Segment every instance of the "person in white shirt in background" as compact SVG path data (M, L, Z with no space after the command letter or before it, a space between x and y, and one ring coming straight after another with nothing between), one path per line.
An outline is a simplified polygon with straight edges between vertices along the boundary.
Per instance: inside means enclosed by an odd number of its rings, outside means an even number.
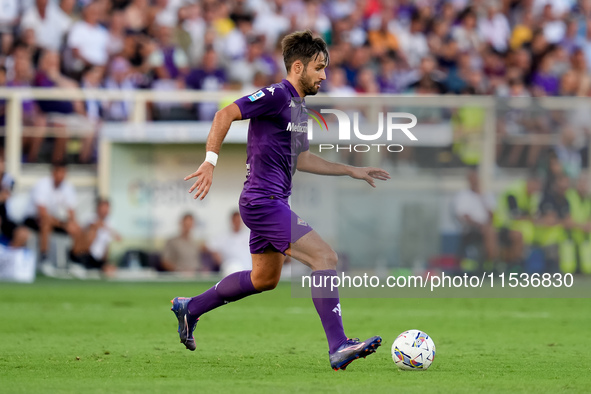
M73 244L71 254L79 254L82 244L82 232L76 218L75 211L77 203L76 191L72 184L66 180L67 166L66 162L57 162L52 165L51 175L43 178L37 182L31 191L29 204L26 213L24 225L40 233L40 252L42 261L46 258L49 246L49 237L52 232L67 234L72 238Z
M494 197L490 194L484 194L481 192L477 170L471 169L468 173L467 178L469 185L469 189L459 192L455 197L453 203L453 208L456 219L462 224L464 237L468 237L472 236L481 237L484 245L487 260L494 260L497 255L497 235L492 223L492 218L495 207Z
M70 52L67 66L70 70L78 72L88 66L106 66L109 55L108 51L110 38L108 30L99 24L100 12L100 6L97 2L92 2L85 7L83 11L83 20L75 23L72 27L68 36L67 45Z
M27 9L24 13L21 22L20 27L23 31L31 28L35 33L36 44L41 48L53 51L59 51L65 34L67 33L71 26L72 22L70 18L55 2L47 0L36 0L35 5Z
M244 226L239 211L234 211L231 215L231 227L229 232L214 240L209 248L216 263L220 266L220 270L223 276L236 272L251 269L252 263L249 245L249 230Z
M107 275L111 275L115 270L115 266L108 264L109 248L110 244L114 241L118 242L122 239L118 232L114 230L109 219L110 209L110 203L107 199L99 198L96 204L96 216L89 223L84 230L82 244L79 255L74 256L75 261L81 263L88 269L101 269Z

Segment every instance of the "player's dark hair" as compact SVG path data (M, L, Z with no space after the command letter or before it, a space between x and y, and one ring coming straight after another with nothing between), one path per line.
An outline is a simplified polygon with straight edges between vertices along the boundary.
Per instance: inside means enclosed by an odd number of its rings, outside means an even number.
M285 36L281 42L285 66L288 73L290 72L291 67L295 61L300 60L303 64L305 68L311 60L317 59L318 55L323 54L325 58L326 66L329 62L329 55L326 43L322 38L318 37L315 38L310 30L298 31Z

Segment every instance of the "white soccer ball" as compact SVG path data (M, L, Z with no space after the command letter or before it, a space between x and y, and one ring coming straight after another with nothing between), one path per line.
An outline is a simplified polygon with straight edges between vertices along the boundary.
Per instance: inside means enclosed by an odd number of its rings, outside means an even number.
M403 370L415 370L424 371L430 367L434 359L436 351L435 345L432 339L426 333L419 330L413 329L401 333L394 341L391 351L393 360L398 367Z

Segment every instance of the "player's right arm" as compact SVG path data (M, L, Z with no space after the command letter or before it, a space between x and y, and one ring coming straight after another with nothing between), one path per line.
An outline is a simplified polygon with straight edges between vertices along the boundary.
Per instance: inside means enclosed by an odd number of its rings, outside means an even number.
M232 103L216 113L209 133L206 145L206 151L219 154L223 142L233 121L242 120L242 114L237 104ZM213 180L213 171L215 166L208 161L204 161L197 171L185 177L185 181L193 178L197 178L193 185L189 190L189 194L196 190L198 191L194 194L194 199L200 198L202 201L208 193Z

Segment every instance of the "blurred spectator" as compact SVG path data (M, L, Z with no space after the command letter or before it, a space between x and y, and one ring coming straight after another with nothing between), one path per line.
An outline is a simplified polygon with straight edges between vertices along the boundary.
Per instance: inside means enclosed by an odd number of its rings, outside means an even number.
M223 55L227 61L234 61L242 58L246 55L247 39L253 32L253 16L250 14L237 14L232 17L236 27L224 38Z
M579 49L585 57L587 66L591 68L591 19L586 24L586 34L584 38L580 37L577 41L577 45L573 48L572 55L576 49Z
M264 34L267 49L271 49L280 38L284 34L288 33L290 26L290 19L282 12L285 4L285 0L273 0L266 2L260 2L261 8L257 9L254 22L253 29L257 34ZM345 1L348 6L350 3Z
M101 87L101 82L103 78L104 71L104 67L100 66L93 66L86 70L86 71L82 76L81 87L85 89L96 89ZM93 99L88 99L85 103L85 107L86 115L90 122L96 126L100 123L102 115L101 101Z
M397 59L393 53L389 53L381 58L380 63L379 72L377 76L377 80L379 87L381 93L390 94L400 93L402 89L402 83L399 70L398 69Z
M0 0L0 22L0 62L3 54L7 54L14 41L14 36L13 34L18 24L20 13L19 0Z
M238 211L233 211L230 217L230 231L212 242L209 248L213 255L216 262L221 268L221 273L225 276L237 271L247 270L252 268L252 259L249 248L249 231L244 225Z
M464 244L483 242L486 258L489 262L497 258L497 235L492 223L492 217L495 206L494 196L490 195L484 195L480 190L478 175L477 170L469 170L467 176L469 188L458 193L455 197L453 203L453 211L456 218L462 226Z
M108 32L109 36L107 47L107 51L110 56L117 56L123 51L125 43L125 33L126 28L125 21L125 15L122 11L117 11L112 13Z
M100 11L100 5L96 2L90 2L83 10L83 20L76 22L72 27L68 36L67 45L70 51L71 59L67 69L79 73L86 67L92 65L104 66L107 62L108 58L109 32L99 24Z
M508 46L508 41L511 31L507 18L500 11L497 5L491 2L491 3L487 5L486 17L479 19L479 34L483 37L484 41L491 45L496 51L502 53L506 51Z
M40 233L40 252L42 261L46 258L49 248L49 238L51 233L55 232L69 235L73 241L72 254L79 255L82 245L81 230L76 218L75 211L77 200L75 188L66 180L67 172L67 166L65 162L59 162L52 165L51 175L40 179L31 190L29 202L26 212L25 226Z
M356 84L355 88L356 92L364 94L379 94L379 86L374 72L371 68L367 67L361 70L357 73L357 77Z
M440 94L444 93L446 89L443 83L443 76L441 72L436 69L436 64L435 60L432 56L428 55L421 60L419 69L414 74L415 81L410 84L409 88L415 90L427 87L434 90L432 94Z
M556 95L559 91L560 85L559 87L560 82L558 77L552 73L552 68L554 59L551 53L549 53L541 59L541 63L537 71L533 75L532 83L535 88L539 88L542 94L537 95L547 95L551 96Z
M530 173L527 179L516 183L510 187L500 196L498 204L494 214L494 224L499 232L499 239L504 249L501 257L506 262L516 264L521 263L525 257L525 246L530 247L534 244L535 231L534 220L540 201L541 182L536 173Z
M46 116L47 124L53 126L55 130L54 134L55 142L51 162L64 161L66 153L66 145L68 140L67 129L68 124L71 124L67 117L76 113L81 115L85 112L81 102L75 102L56 100L38 100L37 104L43 114ZM35 77L33 85L39 87L78 88L78 83L62 75L60 71L60 62L59 53L45 50L42 54L39 61L38 71Z
M526 12L519 23L515 25L512 32L510 40L510 47L515 50L523 46L522 45L530 43L533 38L533 32L532 28L533 24L533 20L531 12Z
M295 29L298 30L312 30L321 35L325 34L331 29L331 23L329 18L322 11L320 2L312 1L304 2L304 12L299 14L296 20Z
M199 4L192 4L182 9L180 13L182 21L181 27L189 36L191 43L188 52L192 64L201 59L204 55L206 47L213 47L213 39L215 39L215 32L210 26L209 29L202 16L202 11Z
M192 238L192 231L195 224L194 218L192 214L186 214L181 218L180 229L180 234L167 242L161 259L161 268L166 271L173 271L189 273L194 273L202 268L201 256L204 251L204 246L201 241L197 241Z
M355 90L351 86L347 85L346 75L344 70L341 68L331 68L329 74L330 72L330 78L326 79L329 85L329 92L332 96L339 97L347 97L355 95Z
M176 26L178 21L178 11L181 5L181 0L153 0L152 3L153 4L150 10L153 19L152 23L160 26L164 26L172 28Z
M532 9L534 14L538 15L541 13L547 12L555 18L563 18L566 13L571 9L574 3L570 0L533 0L532 5Z
M128 61L120 56L119 58L114 58L109 67L109 71L104 86L108 89L114 89L121 90L123 96L125 91L127 91L135 89L135 84L131 76L131 68ZM105 102L103 105L103 115L106 120L120 121L127 120L131 112L133 103L127 100L117 101Z
M157 42L159 46L158 49L152 52L148 60L151 68L155 69L158 79L173 79L182 78L188 74L189 66L189 61L187 56L183 50L173 43L173 29L167 25L155 26Z
M543 194L545 195L551 193L552 189L556 183L556 179L564 174L562 166L560 161L558 158L554 149L550 148L547 153L547 157L545 163L545 167L544 169L546 176L543 188Z
M563 127L560 139L560 143L554 147L556 155L561 165L564 174L571 179L577 179L581 171L582 165L581 152L575 145L576 134L570 125Z
M586 96L590 93L591 85L591 79L589 75L588 66L584 54L582 50L578 48L574 52L571 58L572 71L575 73L577 80L579 84L579 89L580 95Z
M573 18L568 20L565 34L564 38L560 41L560 47L564 49L569 56L572 54L577 46L578 36L578 21Z
M220 67L217 54L211 46L204 54L200 67L192 70L186 78L186 87L192 89L206 91L219 91L223 89L226 82L226 74L223 68ZM203 103L197 104L198 119L203 120L212 120L218 109L218 103L214 102L210 103Z
M12 33L18 22L20 10L19 7L19 0L0 0L0 9L3 11L0 15L0 33L5 33L12 34Z
M388 24L390 20L386 13L383 13L380 25L377 29L370 30L368 34L368 39L371 46L373 56L379 57L384 55L390 51L398 51L398 41L395 35L390 32L388 28Z
M566 26L563 20L555 15L552 10L552 4L546 4L543 9L541 19L541 25L543 29L544 35L548 43L553 44L559 43L564 38L566 31Z
M90 131L82 140L82 145L80 149L79 158L80 163L90 163L93 158L93 151L95 140L98 134L99 127L102 121L102 105L101 101L93 99L87 99L83 104L83 109L88 127ZM86 71L82 76L81 87L85 89L93 89L101 87L101 82L104 72L104 67L100 66L94 66L86 70Z
M149 4L148 0L132 0L129 4L124 10L125 20L125 24L127 28L134 32L146 32L149 25L149 19L148 12Z
M48 0L35 0L35 6L30 8L24 13L20 26L22 30L31 29L35 32L35 37L37 45L42 48L54 51L60 51L63 39L65 35L71 27L71 20L65 12L58 6L56 2Z
M88 224L83 233L82 245L77 252L78 254L73 256L74 261L82 263L88 269L102 269L106 274L110 274L116 268L108 264L109 248L112 241L120 241L122 237L113 229L109 218L110 210L110 203L108 200L99 198L96 205L96 212L95 216Z
M477 52L480 50L482 43L480 36L477 30L477 17L474 11L470 8L466 8L459 17L460 19L460 24L452 29L452 36L458 43L460 51L467 52ZM502 35L502 31L498 33Z
M267 76L273 75L274 71L274 65L273 60L265 55L263 37L252 36L248 38L247 50L244 58L235 61L231 63L227 70L230 80L246 85L254 79L255 74L259 72Z
M172 39L173 31L171 27L162 25L155 27L158 46L150 54L147 60L150 69L154 69L155 79L152 83L151 88L157 91L175 91L185 89L185 77L189 71L189 63L188 58L183 49L174 44ZM179 120L190 119L192 116L189 103L182 104L170 102L152 104L153 120Z
M59 2L60 8L62 11L72 19L76 17L73 16L76 6L77 0L60 0Z
M23 132L23 149L26 154L26 161L36 163L43 140L43 136L46 132L45 127L47 126L46 117L42 114L34 100L30 99L23 99L23 125L27 128ZM22 88L31 87L34 70L31 60L31 54L28 48L21 44L17 44L13 50L10 61L12 68L9 72L10 76L6 86Z
M582 174L578 178L574 187L569 188L566 192L565 196L568 202L572 220L573 227L571 231L571 237L576 243L580 251L582 244L589 241L589 235L591 232L591 197L589 193L589 189L588 174Z
M429 50L426 37L424 33L424 22L418 13L414 13L412 17L410 25L408 28L398 25L395 34L398 40L402 55L410 67L414 68L419 66L421 59L427 55Z
M346 73L348 84L351 86L355 86L357 81L357 74L364 68L365 68L370 61L371 57L371 52L369 46L362 46L351 50L350 55L352 56L346 56L344 60L344 68Z
M428 45L431 53L438 57L441 53L442 48L445 41L449 39L450 26L445 20L439 19L433 19L431 23L428 36Z
M12 176L4 171L4 161L3 157L0 161L0 243L14 247L25 247L29 235L28 231L24 226L20 226L10 219L7 209L14 185L14 180Z
M539 208L539 219L536 228L536 241L543 249L546 263L545 272L559 272L559 246L565 237L565 230L570 230L573 224L570 212L570 206L566 196L566 192L569 187L569 178L563 174L559 174L555 179L554 183L548 191L543 195Z

